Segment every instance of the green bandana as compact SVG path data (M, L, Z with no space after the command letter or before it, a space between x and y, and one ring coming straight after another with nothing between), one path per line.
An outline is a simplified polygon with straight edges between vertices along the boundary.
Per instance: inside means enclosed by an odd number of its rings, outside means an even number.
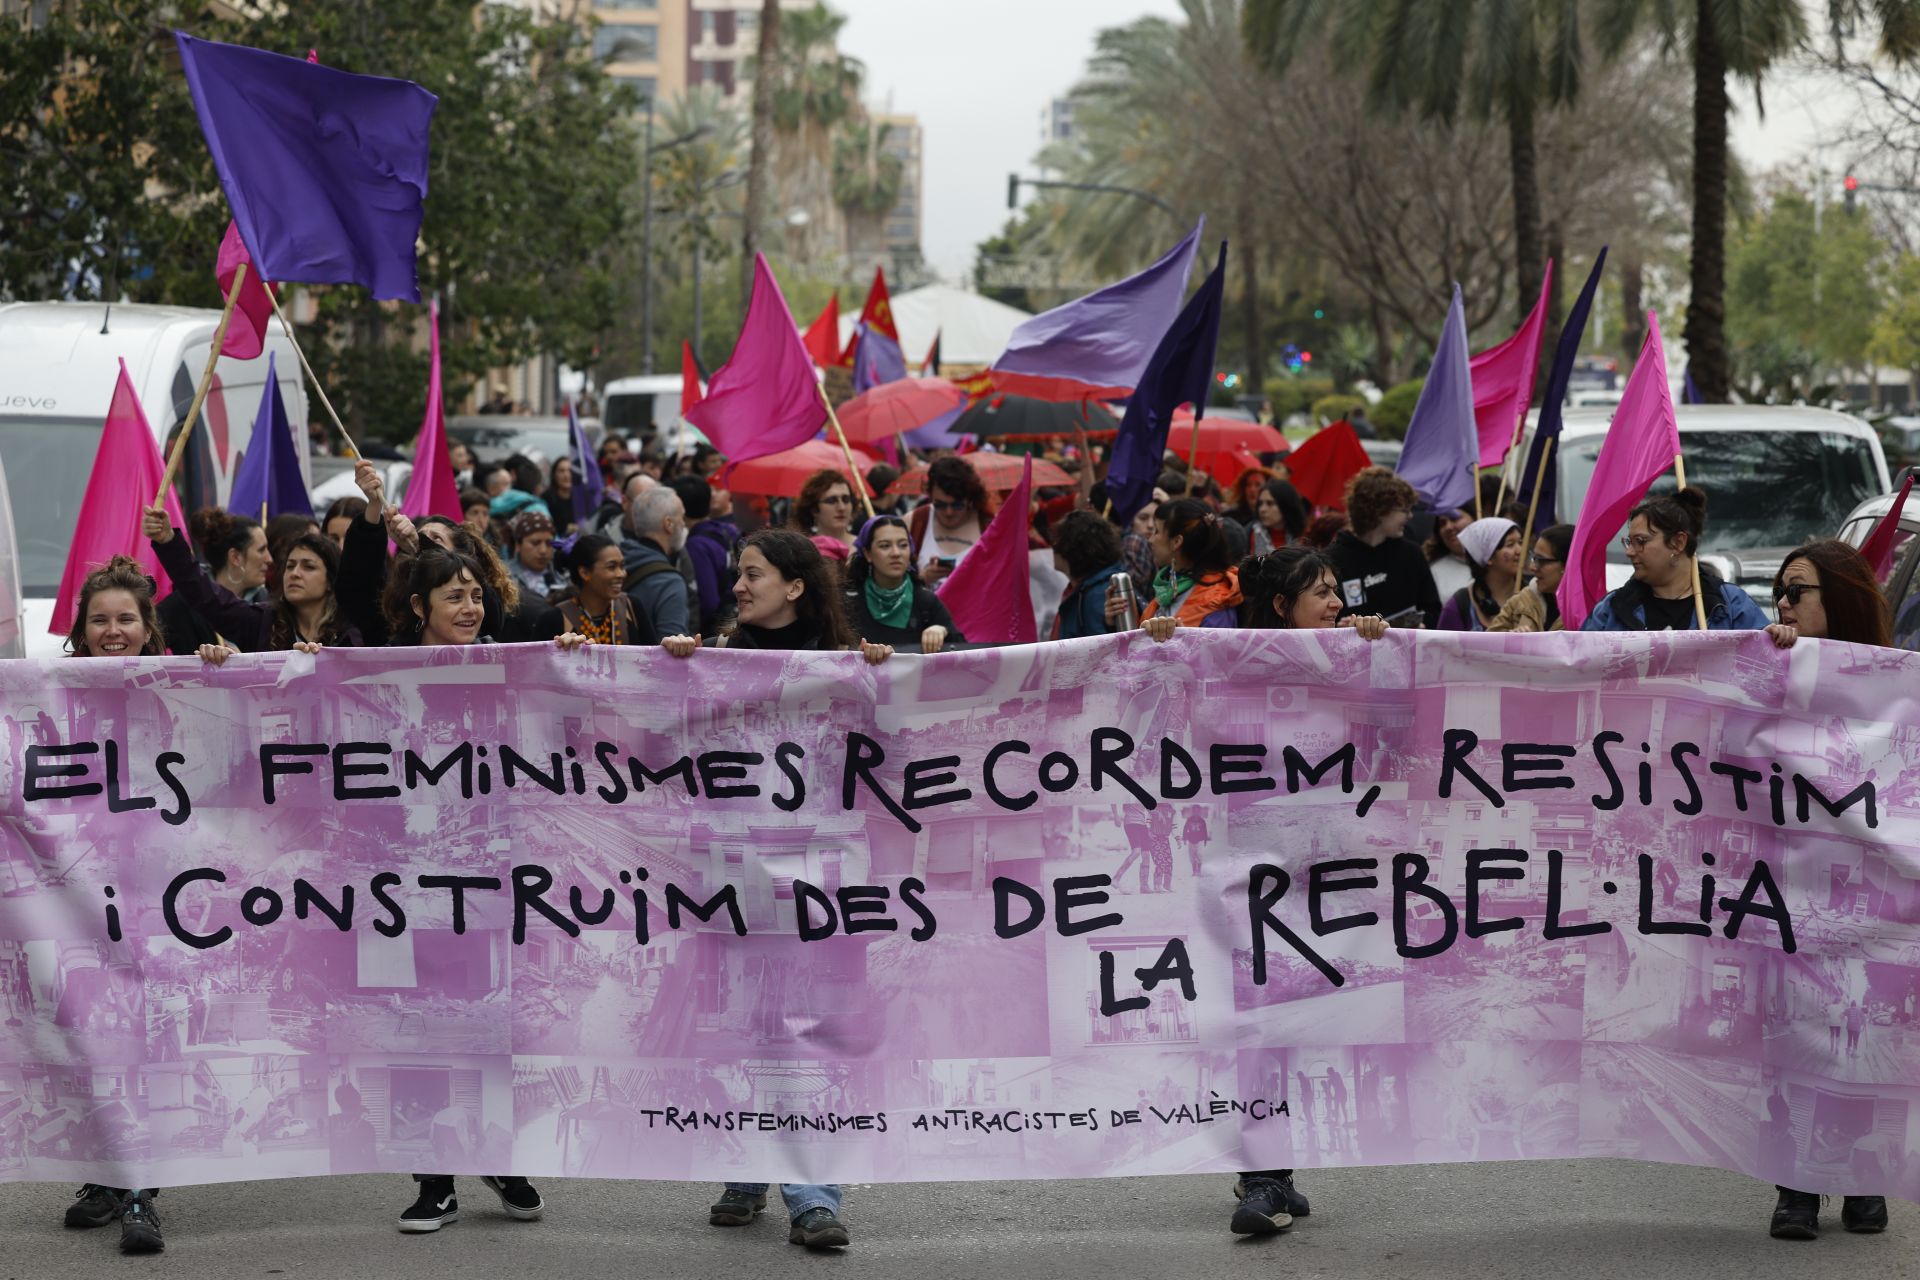
M1196 575L1189 573L1180 573L1168 566L1157 571L1151 583L1159 612L1165 614L1173 610L1176 602L1193 588L1196 582Z
M864 597L869 615L877 623L888 627L906 628L910 616L913 599L913 581L911 576L905 577L897 587L890 589L881 588L870 572L863 582Z

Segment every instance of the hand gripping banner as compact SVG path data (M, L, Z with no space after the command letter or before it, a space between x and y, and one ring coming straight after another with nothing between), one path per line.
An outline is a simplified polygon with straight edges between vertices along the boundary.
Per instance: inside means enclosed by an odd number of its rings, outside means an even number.
M1920 655L1751 636L1359 636L1334 632L1196 632L1156 646L1140 635L863 664L857 656L486 647L253 655L216 670L175 658L0 663L0 1178L151 1186L378 1170L803 1182L1077 1176L1621 1155L1716 1166L1819 1192L1920 1194Z

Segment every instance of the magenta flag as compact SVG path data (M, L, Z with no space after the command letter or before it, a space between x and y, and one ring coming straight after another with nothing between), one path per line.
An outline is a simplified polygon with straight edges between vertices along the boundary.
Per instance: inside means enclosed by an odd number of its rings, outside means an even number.
M753 286L746 317L730 358L711 377L704 400L683 412L686 420L698 427L732 464L788 450L815 437L827 420L814 364L764 255L756 254Z
M1028 454L1020 483L1009 493L977 543L935 591L968 641L984 644L1033 644L1038 637L1029 584L1029 518L1033 460Z
M414 453L414 467L401 507L402 513L415 520L430 515L444 516L457 522L462 518L458 487L451 462L446 435L437 303L430 306L430 370L428 396L423 422Z
M1546 321L1554 264L1549 259L1536 305L1516 333L1510 338L1471 358L1470 370L1479 443L1479 465L1485 468L1502 464L1513 444L1518 424L1524 419L1532 398Z
M221 349L222 355L245 360L256 358L263 352L265 336L274 308L266 290L271 286L263 280L247 252L236 223L230 220L217 254L216 276L223 305L239 266L245 264L249 276L243 285Z
M87 575L117 555L132 555L157 582L157 598L166 595L171 584L140 529L143 512L160 486L165 470L153 433L121 359L117 382L74 531L48 632L65 636L72 626L79 589ZM175 492L169 488L163 505L178 530L187 525Z
M1602 445L1580 512L1575 520L1576 530L1557 597L1567 630L1577 629L1607 592L1605 576L1606 548L1626 524L1630 510L1644 497L1655 479L1672 467L1680 452L1680 441L1656 312L1648 311L1648 333Z
M1899 525L1905 503L1913 488L1914 476L1910 470L1898 495L1887 513L1875 527L1859 550L1872 568L1877 579L1884 583L1892 569Z

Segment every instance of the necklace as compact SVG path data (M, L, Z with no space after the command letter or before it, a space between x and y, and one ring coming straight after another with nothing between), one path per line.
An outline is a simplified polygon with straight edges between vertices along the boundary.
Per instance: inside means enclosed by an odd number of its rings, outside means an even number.
M597 618L587 613L583 607L580 613L580 633L593 643L610 645L616 643L615 632L614 606L610 604L606 613Z

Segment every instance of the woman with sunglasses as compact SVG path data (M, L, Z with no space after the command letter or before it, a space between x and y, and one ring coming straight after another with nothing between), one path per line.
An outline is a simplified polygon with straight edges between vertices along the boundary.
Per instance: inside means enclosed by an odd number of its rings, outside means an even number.
M1498 633L1523 633L1557 631L1564 627L1555 594L1563 577L1574 531L1572 524L1559 524L1542 531L1536 539L1527 561L1527 571L1533 575L1532 581L1509 598L1486 630Z
M1706 515L1707 494L1689 486L1669 495L1648 498L1633 509L1622 544L1633 567L1633 579L1601 600L1582 626L1583 631L1612 632L1697 629L1699 616L1693 590L1693 574ZM1711 565L1698 565L1708 631L1760 630L1768 624L1764 613L1743 589L1723 581Z
M946 456L931 462L926 477L927 501L908 514L909 532L913 543L916 572L925 586L936 587L977 543L994 515L994 505L977 471L960 456Z
M789 527L814 539L824 554L836 560L846 560L854 548L853 524L856 500L849 481L838 470L827 468L816 472L805 481L790 513Z
M1871 567L1857 549L1838 540L1823 539L1800 546L1788 554L1776 575L1773 589L1780 621L1765 628L1777 647L1792 648L1799 639L1824 639L1886 648L1892 646L1891 612ZM1821 1195L1779 1186L1769 1234L1780 1239L1811 1240L1817 1236ZM1848 1233L1875 1233L1885 1230L1889 1217L1884 1196L1844 1196L1840 1222ZM1832 1052L1838 1056L1837 1034Z

